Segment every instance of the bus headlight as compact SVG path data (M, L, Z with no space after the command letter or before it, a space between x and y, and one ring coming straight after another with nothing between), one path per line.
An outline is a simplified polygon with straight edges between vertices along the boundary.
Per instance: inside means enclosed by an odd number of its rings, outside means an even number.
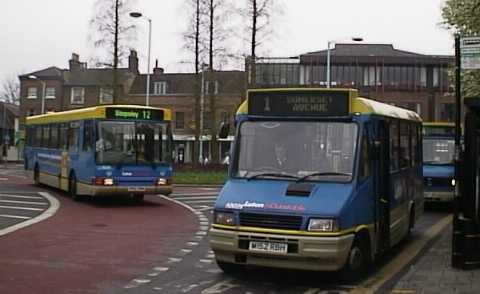
M223 225L234 226L235 224L235 217L234 213L224 212L216 212L214 215L214 223L216 224Z
M451 180L451 185L454 187L456 184L456 180L454 179Z
M164 185L167 185L168 183L168 179L164 178L158 178L157 183L157 185L162 185L160 186Z
M333 232L338 230L338 226L336 220L330 219L319 219L313 218L309 220L308 230L310 231L327 232Z
M106 186L112 186L114 183L113 179L111 178L105 178L103 184Z

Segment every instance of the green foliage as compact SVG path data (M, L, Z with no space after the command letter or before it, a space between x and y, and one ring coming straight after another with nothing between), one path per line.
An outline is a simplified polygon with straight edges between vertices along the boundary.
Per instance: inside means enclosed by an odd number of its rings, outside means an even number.
M198 184L219 185L223 185L225 181L226 177L226 172L220 171L175 171L173 176L173 180L174 184Z
M454 33L464 36L480 36L480 0L447 0L442 8L443 25ZM480 70L464 70L462 73L462 93L463 97L471 97L473 96L480 97Z

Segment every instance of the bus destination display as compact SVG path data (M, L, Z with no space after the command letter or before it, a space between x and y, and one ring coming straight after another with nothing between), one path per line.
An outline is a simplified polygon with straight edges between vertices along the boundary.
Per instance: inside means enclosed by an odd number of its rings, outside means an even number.
M163 111L156 109L145 109L123 108L106 108L106 119L116 119L139 120L151 120L155 121L159 120L163 120Z
M253 115L306 116L344 116L349 114L349 92L326 92L304 91L302 92L255 92L249 93L248 107L249 114Z

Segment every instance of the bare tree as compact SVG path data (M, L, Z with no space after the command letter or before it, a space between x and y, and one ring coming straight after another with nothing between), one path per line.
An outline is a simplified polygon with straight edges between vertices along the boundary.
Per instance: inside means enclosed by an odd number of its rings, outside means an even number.
M228 50L226 44L227 38L231 29L227 24L227 16L231 11L231 7L226 0L188 0L187 3L191 15L188 27L183 35L184 39L184 49L189 52L193 52L195 61L194 60L195 71L197 79L195 98L195 135L198 139L200 135L200 99L202 86L200 81L201 79L200 70L205 71L205 69L202 65L208 60L208 68L206 72L201 74L208 80L214 77L214 68L221 68L224 64L228 63ZM212 139L212 157L215 163L218 160L216 152L218 149L215 132L216 132L215 101L215 93L211 91L207 93L209 98L209 110L210 131ZM206 81L211 84L215 81ZM202 85L205 90L205 85Z
M135 38L136 27L131 21L129 16L134 0L96 0L94 7L94 13L90 23L91 32L90 37L95 48L102 49L104 56L97 58L101 65L113 68L113 104L118 97L118 67L128 54L129 46Z
M10 78L5 78L2 84L2 86L0 94L0 100L10 103L15 104L19 104L20 96L20 84L17 78L13 77L8 77Z

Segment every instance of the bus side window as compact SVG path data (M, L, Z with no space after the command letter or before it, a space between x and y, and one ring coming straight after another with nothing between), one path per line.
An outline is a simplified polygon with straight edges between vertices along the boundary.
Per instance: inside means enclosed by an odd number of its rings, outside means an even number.
M370 154L368 139L368 136L366 131L364 131L364 132L361 145L361 155L359 165L359 179L362 180L369 177L370 175L370 158L369 154Z
M410 164L410 141L409 124L405 123L407 122L400 122L400 168L405 168L409 166Z
M78 152L78 148L79 130L78 126L74 125L74 123L71 123L71 125L69 129L68 130L68 151L71 152L75 153Z
M53 124L51 125L50 126L50 135L49 148L56 149L58 148L58 124Z
M392 120L390 123L390 129L389 133L390 143L390 171L393 172L398 170L399 168L399 156L398 152L399 148L399 138L398 121Z
M42 137L42 126L38 125L37 124L34 128L35 138L33 142L33 146L36 147L41 147Z
M67 124L63 123L62 122L59 126L59 149L63 150L67 150L68 146L67 136L68 134L68 129Z
M417 125L413 124L410 125L411 135L411 166L416 166L417 164L418 158L417 160L418 137L418 133L417 135L418 130L417 129Z
M93 146L94 140L93 132L94 128L94 125L92 120L88 120L84 122L84 126L83 143L83 150L86 151L91 151Z

